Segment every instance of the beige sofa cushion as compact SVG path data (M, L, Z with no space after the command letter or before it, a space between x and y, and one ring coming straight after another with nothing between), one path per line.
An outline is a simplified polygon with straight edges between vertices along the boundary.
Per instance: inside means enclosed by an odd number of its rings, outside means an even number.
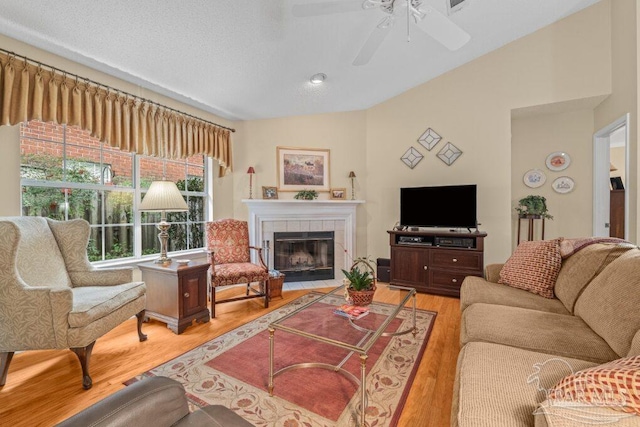
M584 290L575 305L575 314L584 320L596 333L602 337L619 356L624 356L628 354L634 336L640 328L640 317L639 313L640 301L640 249L632 249L623 254L608 265Z
M525 308L560 314L570 314L559 299L550 299L519 289L508 286L503 284L493 283L476 276L467 276L463 282L461 288L460 303L462 312L473 303L482 303L502 305Z
M130 283L105 287L83 287L73 288L73 307L68 317L69 326L73 328L80 328L106 316L123 306L145 295L146 289L144 282L132 282Z
M575 303L582 291L591 281L598 274L610 263L621 255L634 247L633 245L627 244L597 243L587 246L576 253L563 260L562 267L557 278L554 291L557 298L562 301L568 311L573 312Z
M559 358L546 354L490 343L471 342L463 347L458 357L454 396L452 403L452 425L463 427L521 427L534 425L534 412L539 403L546 399L546 392L564 377L572 372L590 367L595 364L586 361L566 358Z
M632 341L632 343L629 351L627 355L628 356L633 356L640 355L640 329L635 335Z
M463 312L461 324L461 345L472 342L488 342L506 345L553 355L576 358L594 362L606 362L619 357L607 344L604 340L589 328L581 319L576 316L542 312L523 308L494 305L478 303L470 306Z

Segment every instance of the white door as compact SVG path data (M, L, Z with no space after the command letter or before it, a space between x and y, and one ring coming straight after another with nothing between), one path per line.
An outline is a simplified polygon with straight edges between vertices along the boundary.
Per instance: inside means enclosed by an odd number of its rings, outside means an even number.
M610 156L611 138L614 133L623 138L626 149L625 162L625 174L628 169L628 163L629 155L628 151L629 129L629 114L626 115L600 130L594 134L593 189L593 236L610 237L610 191L611 187L610 180ZM625 238L628 238L628 206L629 182L625 175L624 181L627 185L625 195Z

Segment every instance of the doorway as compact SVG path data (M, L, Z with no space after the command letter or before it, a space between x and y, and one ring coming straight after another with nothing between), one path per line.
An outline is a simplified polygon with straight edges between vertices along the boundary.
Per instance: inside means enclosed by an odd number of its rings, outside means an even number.
M627 177L629 162L629 113L600 130L594 134L593 189L593 236L608 237L612 236L628 239L629 229L629 181Z

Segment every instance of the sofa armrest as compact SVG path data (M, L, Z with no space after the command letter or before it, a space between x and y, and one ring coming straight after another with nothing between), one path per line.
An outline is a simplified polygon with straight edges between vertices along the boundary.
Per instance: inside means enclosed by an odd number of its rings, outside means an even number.
M488 264L485 268L485 279L490 282L497 283L499 279L501 270L504 265L503 263L498 263L494 264Z
M96 286L113 286L128 283L133 281L133 267L117 267L119 268L98 269L94 268L80 271L69 271L69 274L73 287Z
M140 426L149 425L149 421L153 419L153 425L158 427L171 426L189 414L185 391L181 384L174 380L166 377L152 377L137 382L111 395L59 424L58 427L79 427L92 426L97 427Z

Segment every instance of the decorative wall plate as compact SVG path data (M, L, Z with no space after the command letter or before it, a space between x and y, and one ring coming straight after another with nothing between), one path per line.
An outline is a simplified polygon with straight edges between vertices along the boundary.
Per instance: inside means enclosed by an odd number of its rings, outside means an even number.
M524 174L523 178L524 184L531 188L537 188L543 185L546 181L546 176L541 170L535 169L531 169Z
M573 179L567 176L562 176L553 181L552 186L554 190L558 193L564 194L570 192L574 189L575 183Z
M546 164L547 168L553 171L560 171L565 169L569 166L571 162L571 158L567 153L563 152L554 152L547 156L546 160Z
M401 159L406 165L412 169L422 160L424 156L420 153L413 147L411 147L402 155Z
M462 151L457 148L457 147L450 142L443 147L437 155L443 162L450 166L452 164L462 155Z
M429 151L435 147L442 138L442 137L431 128L428 128L420 137L418 140L419 143L425 147Z

